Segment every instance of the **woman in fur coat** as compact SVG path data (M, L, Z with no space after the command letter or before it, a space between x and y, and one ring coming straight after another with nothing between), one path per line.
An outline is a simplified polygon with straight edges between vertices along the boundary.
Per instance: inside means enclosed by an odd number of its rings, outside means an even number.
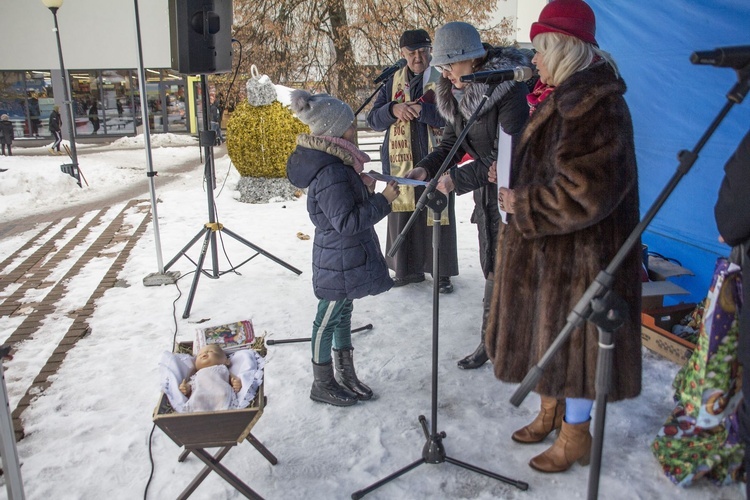
M507 81L499 85L484 104L452 161L453 166L441 180L438 188L444 192L455 191L458 195L473 192L475 207L472 218L479 232L480 261L485 277L483 317L480 343L473 353L457 362L460 368L471 369L480 367L488 360L484 342L485 328L494 281L493 272L497 233L500 216L497 203L497 185L488 180L489 167L497 160L499 126L506 133L512 136L519 133L528 119L527 88L523 83ZM436 85L438 110L446 122L441 143L436 149L417 164L407 177L418 179L426 179L435 175L488 89L488 84L461 82L460 77L479 71L510 69L529 64L527 57L518 50L508 47L492 47L481 42L478 31L472 25L461 22L452 22L436 29L432 65L443 74ZM454 166L466 153L475 160L460 167Z
M501 225L495 271L497 278L487 330L487 349L497 377L506 382L518 383L536 365L566 324L567 317L601 270L605 269L639 221L638 182L631 117L623 95L627 89L609 55L597 48L594 12L581 0L554 0L543 9L538 22L531 26L531 40L537 52L532 62L538 67L540 80L528 99L533 111L514 152L511 189L499 188L500 208L512 215L507 225ZM540 413L532 423L512 434L518 443L539 443L556 428L562 430L551 448L531 460L530 466L542 472L562 472L576 461L587 465L591 446L590 413L596 394L595 385L599 332L594 324L587 322L575 329L548 365L535 389L542 397ZM641 389L640 279L641 245L637 243L613 277L613 289L628 305L624 323L615 333L610 402L638 396Z

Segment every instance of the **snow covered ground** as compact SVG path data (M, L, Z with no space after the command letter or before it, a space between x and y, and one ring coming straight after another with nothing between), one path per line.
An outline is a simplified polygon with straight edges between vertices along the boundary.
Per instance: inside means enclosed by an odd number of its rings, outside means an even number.
M254 205L239 203L234 189L239 177L226 156L217 158L216 206L220 221L232 231L304 272L298 276L262 255L216 280L200 278L189 319L181 318L195 266L183 257L173 266L185 276L176 286L144 287L141 280L157 270L154 233L151 227L137 244L118 279L124 285L111 289L98 301L90 323L91 332L71 349L52 383L23 414L26 437L17 444L26 494L29 499L129 499L142 497L154 462L148 498L175 498L203 466L195 456L179 464L180 449L159 428L153 432L152 414L159 398L159 356L172 348L173 339L191 340L196 328L249 318L270 340L309 336L317 302L311 290L311 240L298 239L297 233L314 234L303 199ZM376 393L374 400L341 409L309 400L312 377L308 342L269 346L265 376L268 405L252 432L280 461L273 467L248 442L233 448L221 462L267 499L342 499L420 458L425 440L417 420L419 414L431 419L432 280L355 301L353 327L373 323L374 329L353 335L358 374ZM590 468L576 465L564 474L546 475L533 471L526 462L552 443L522 446L509 439L512 432L532 420L539 400L532 393L518 409L508 402L516 387L496 381L488 364L476 371L460 371L455 363L478 343L483 279L478 259L476 229L469 220L473 204L470 196L458 197L457 213L460 268L453 295L440 296L438 431L446 431L445 449L453 458L530 484L527 492L448 463L423 465L366 496L375 499L585 499ZM648 446L672 409L671 383L678 366L644 349L644 389L639 398L609 405L599 495L605 499L743 499L743 484L720 488L703 483L684 490L675 486L662 473ZM0 225L32 213L106 199L139 182L146 193L145 162L142 140L131 147L121 141L81 156L80 163L90 185L81 190L72 178L59 172L60 157L33 156L16 146L17 156L0 159L0 212ZM182 174L164 190L157 184L162 253L165 261L176 255L206 221L206 195L200 168ZM65 317L52 317L4 366L12 410L46 357L43 349L66 328ZM167 173L172 165L199 158L197 148L176 144L191 138L154 137L154 167ZM238 494L213 472L191 496L197 499L238 498ZM218 241L220 270L242 261L254 253L226 235ZM0 255L9 255L30 239L33 230L0 240ZM95 261L70 284L83 290L95 286ZM0 317L0 342L13 330L18 318ZM384 242L385 223L377 227ZM197 258L199 244L190 253Z

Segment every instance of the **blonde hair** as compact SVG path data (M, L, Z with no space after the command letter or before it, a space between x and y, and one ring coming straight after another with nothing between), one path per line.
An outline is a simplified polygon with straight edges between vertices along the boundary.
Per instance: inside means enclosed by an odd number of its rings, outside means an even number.
M549 74L549 79L546 83L552 86L558 86L574 73L588 67L597 55L611 66L617 76L619 74L617 66L610 54L591 44L585 42L575 37L554 32L545 32L534 37L532 44L537 51L543 54L544 62Z

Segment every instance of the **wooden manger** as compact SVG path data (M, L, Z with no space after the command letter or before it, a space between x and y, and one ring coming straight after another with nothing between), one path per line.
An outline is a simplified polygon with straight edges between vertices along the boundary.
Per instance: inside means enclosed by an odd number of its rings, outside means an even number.
M192 453L206 465L181 494L178 498L183 499L188 497L208 475L213 470L246 497L261 500L263 498L220 463L221 459L235 446L246 440L274 466L279 460L256 438L252 435L251 430L260 418L266 403L264 392L264 383L261 384L254 399L248 407L241 409L210 412L176 413L173 409L166 395L162 394L153 415L153 422L179 446L185 447L177 461L182 462ZM178 352L192 352L192 342L179 344ZM222 448L213 457L205 449L208 448Z

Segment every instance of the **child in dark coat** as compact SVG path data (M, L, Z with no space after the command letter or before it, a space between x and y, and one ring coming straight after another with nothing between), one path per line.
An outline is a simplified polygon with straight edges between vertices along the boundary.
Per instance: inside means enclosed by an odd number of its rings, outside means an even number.
M0 118L0 142L2 146L2 155L5 156L5 150L7 145L8 152L8 156L12 156L11 146L14 139L14 131L12 122L10 122L8 114L3 114Z
M351 336L351 319L354 299L385 292L393 286L374 226L391 212L391 202L399 195L396 183L389 183L382 193L374 193L374 180L361 172L369 157L354 144L356 137L353 112L348 105L326 94L314 94L298 89L291 96L291 110L311 129L311 134L300 134L297 139L297 146L287 162L287 177L294 186L307 189L307 206L310 218L316 227L313 250L313 288L319 303L311 338L314 381L310 395L313 400L339 406L349 406L372 397L372 390L357 379L353 364ZM333 349L338 381L334 376L331 348Z

